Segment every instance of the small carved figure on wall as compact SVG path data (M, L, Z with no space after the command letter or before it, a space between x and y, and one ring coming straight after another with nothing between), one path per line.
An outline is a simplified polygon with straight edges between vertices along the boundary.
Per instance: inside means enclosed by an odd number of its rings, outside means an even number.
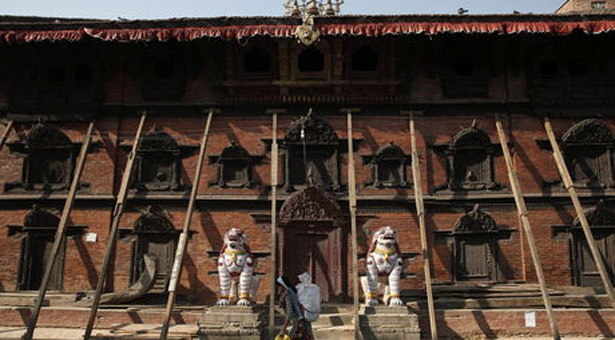
M385 285L383 292L383 299L384 303L390 306L402 306L403 302L400 298L400 279L403 268L403 261L399 247L397 234L391 227L387 226L379 229L374 235L366 258L366 271L367 275L361 278L361 282L365 297L365 302L367 306L375 306L379 303L378 298L382 292L378 278L383 275L388 277L388 285Z
M237 305L244 306L249 306L251 303L251 299L255 298L260 281L260 277L254 276L254 261L244 233L241 229L233 228L226 232L224 236L224 245L220 253L218 260L218 270L220 281L220 297L217 303L220 306L226 306L237 297L237 289L239 294ZM232 284L233 278L238 278L238 286Z

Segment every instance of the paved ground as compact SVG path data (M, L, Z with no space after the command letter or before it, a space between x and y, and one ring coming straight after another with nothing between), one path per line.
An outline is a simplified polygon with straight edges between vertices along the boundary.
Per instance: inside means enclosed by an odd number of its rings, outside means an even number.
M135 324L131 325L120 325L114 329L94 330L92 334L94 338L101 339L107 338L114 339L158 339L160 332L160 325L148 325ZM57 328L37 328L34 335L35 340L54 340L58 339L67 340L83 340L83 329ZM189 339L197 334L198 326L194 325L178 325L170 327L169 334L169 339ZM0 327L0 339L20 339L25 332L25 327Z

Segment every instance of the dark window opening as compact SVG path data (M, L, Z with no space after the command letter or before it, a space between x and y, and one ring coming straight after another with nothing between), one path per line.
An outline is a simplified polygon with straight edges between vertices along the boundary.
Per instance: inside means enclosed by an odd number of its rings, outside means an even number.
M600 75L605 76L611 76L615 75L615 60L603 60L600 64Z
M162 79L172 79L175 74L175 63L172 61L168 60L164 60L162 61L158 61L154 66L154 73L157 78Z
M539 65L539 72L541 76L546 77L553 77L557 76L559 72L559 68L557 63L553 60L549 59L545 60L543 60Z
M47 78L50 83L55 83L59 82L64 81L65 77L65 67L63 66L53 66L48 68Z
M63 151L47 151L39 153L32 154L29 156L28 167L27 182L33 184L60 184L68 182L70 180L68 170L68 153Z
M298 57L298 67L300 72L320 72L324 70L324 54L315 47L309 47L300 53Z
M93 72L92 68L88 65L84 64L80 64L76 69L75 74L75 80L78 82L83 83L87 83L92 81L93 79Z
M567 63L569 75L574 76L584 76L588 74L589 72L589 67L587 61L583 59L577 59L569 59Z
M222 179L226 185L232 186L245 184L249 180L246 178L248 165L246 161L236 160L232 161L226 161L223 166Z
M270 57L268 53L258 47L255 47L247 52L244 57L244 68L247 73L269 73L271 66Z
M467 56L463 56L455 59L453 63L453 70L457 76L462 76L467 77L473 75L475 68L474 61L471 57Z
M487 154L482 150L469 150L467 151L459 151L455 156L454 182L459 183L467 183L467 184L480 182L483 183L489 181L489 172L486 168L488 160Z
M364 46L353 53L352 58L352 70L358 72L373 72L377 71L378 65L378 54L371 48L367 46Z

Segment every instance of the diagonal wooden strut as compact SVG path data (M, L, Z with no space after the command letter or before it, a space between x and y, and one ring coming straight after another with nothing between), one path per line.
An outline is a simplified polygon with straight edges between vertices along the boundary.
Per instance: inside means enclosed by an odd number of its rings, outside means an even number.
M7 140L14 123L14 121L13 120L9 120L7 125L0 138L0 150L2 149Z
M423 259L423 264L427 297L431 336L431 340L438 340L438 334L437 325L432 286L429 251L425 221L425 211L423 199L422 183L420 173L420 163L417 149L415 125L414 115L410 112L410 118L409 125L412 153L412 169L414 185L414 193L417 212L417 216L419 220L419 225L421 244L421 252Z
M513 163L511 154L507 143L507 139L500 117L496 113L495 120L496 126L506 165L509 179L515 200L517 208L525 233L538 279L544 304L554 339L559 340L561 336L554 316L552 307L544 274L533 233L532 231L527 208L520 183L515 169Z
M270 238L271 260L269 290L269 298L268 331L269 338L273 338L275 329L275 310L276 286L277 258L277 242L276 238L277 226L277 197L278 175L278 168L279 154L277 138L278 128L278 113L284 113L284 110L270 110L272 117L272 133L271 166L271 236Z
M143 127L147 116L147 112L143 110L133 144L132 149L125 167L121 184L116 203L114 208L111 229L109 233L108 239L106 247L106 251L95 293L84 335L84 339L87 340L90 338L96 318L97 310L100 303L101 296L107 277L107 273L110 262L112 251L115 247L120 220L124 210L128 187L141 138Z
M201 142L195 174L189 202L184 220L182 232L180 236L169 283L168 292L169 292L165 314L160 337L161 340L167 339L171 316L176 297L177 286L179 281L189 233L193 212L201 177L203 163L205 156L211 123L215 109L210 109L207 117Z
M359 329L359 293L358 284L359 280L358 269L358 255L357 222L357 207L356 184L356 180L354 158L353 131L352 118L353 112L358 112L358 109L345 109L347 116L348 162L348 180L349 206L351 222L352 252L352 270L353 292L353 317L355 338L360 339Z
M75 198L81 176L87 156L88 150L91 142L94 125L93 121L89 124L86 136L81 148L77 165L74 173L69 191L56 232L50 256L49 255L48 263L43 276L36 301L25 333L22 339L31 340L33 336L39 316L40 312L48 287L53 269L61 246L65 240L68 220Z
M574 206L593 257L595 263L597 267L605 289L611 301L612 306L615 310L615 293L611 284L609 276L606 271L601 255L596 245L595 240L581 204L573 182L558 144L549 118L544 118L544 126L553 150L553 155L565 187L567 189Z

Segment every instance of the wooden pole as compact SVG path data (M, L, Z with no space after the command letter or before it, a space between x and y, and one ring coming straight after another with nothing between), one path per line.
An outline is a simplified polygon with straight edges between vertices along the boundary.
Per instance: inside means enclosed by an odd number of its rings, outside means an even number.
M0 138L0 150L2 149L8 138L10 132L13 126L14 122L13 120L9 120L5 129L3 132L1 137Z
M412 169L414 185L414 192L417 214L419 221L419 227L421 243L421 252L423 259L423 264L427 297L429 317L430 321L431 339L438 340L438 335L436 315L433 295L429 252L425 220L425 211L423 199L423 194L422 183L420 173L420 160L417 148L414 114L410 113L409 127L410 131L412 155Z
M581 204L573 182L558 144L549 118L545 118L544 123L547 134L553 150L553 155L554 157L565 187L568 191L574 206L590 249L604 286L605 290L611 301L613 307L615 310L615 293L611 285L610 279L607 273L600 253L596 245L595 240Z
M532 231L527 208L523 195L522 189L515 169L513 163L511 154L507 143L507 139L499 115L496 114L495 121L500 143L502 147L504 157L507 169L508 176L511 186L520 218L523 226L538 279L541 290L543 300L554 339L562 339L554 316L546 282L538 251L537 251L535 239Z
M87 156L88 149L91 143L92 133L94 126L94 121L89 123L86 136L81 148L78 160L69 191L57 229L52 247L44 273L39 290L37 299L27 326L27 330L22 339L31 340L33 336L41 309L48 287L55 262L61 246L65 241L68 220L75 198L81 176Z
M276 296L277 248L276 234L277 228L277 195L278 177L279 165L278 167L279 154L277 138L278 130L278 113L284 113L284 110L271 110L268 112L272 114L272 129L271 164L271 217L270 246L271 260L269 289L268 332L269 338L274 337L275 327L275 300Z
M133 167L137 154L138 147L140 143L143 128L147 115L147 111L143 111L137 130L133 144L132 149L125 167L121 184L116 203L114 208L111 229L109 234L102 266L94 297L84 335L85 340L89 339L95 323L97 311L102 293L107 277L107 273L110 262L111 256L117 240L117 233L122 214L124 210L127 193Z
M209 111L204 129L203 136L201 141L199 155L189 202L184 221L182 232L179 239L168 289L169 294L168 297L164 320L161 332L160 339L165 340L167 339L171 316L176 296L177 285L180 278L181 270L189 233L195 203L199 187L203 164L205 156L211 123L215 111L212 107Z
M358 270L358 255L357 222L357 207L356 184L354 157L353 133L352 118L353 112L358 112L358 109L344 109L347 114L348 165L348 180L349 202L349 206L351 222L352 252L352 264L353 286L353 320L354 324L355 338L360 338L359 315L359 294L358 283L359 279Z

